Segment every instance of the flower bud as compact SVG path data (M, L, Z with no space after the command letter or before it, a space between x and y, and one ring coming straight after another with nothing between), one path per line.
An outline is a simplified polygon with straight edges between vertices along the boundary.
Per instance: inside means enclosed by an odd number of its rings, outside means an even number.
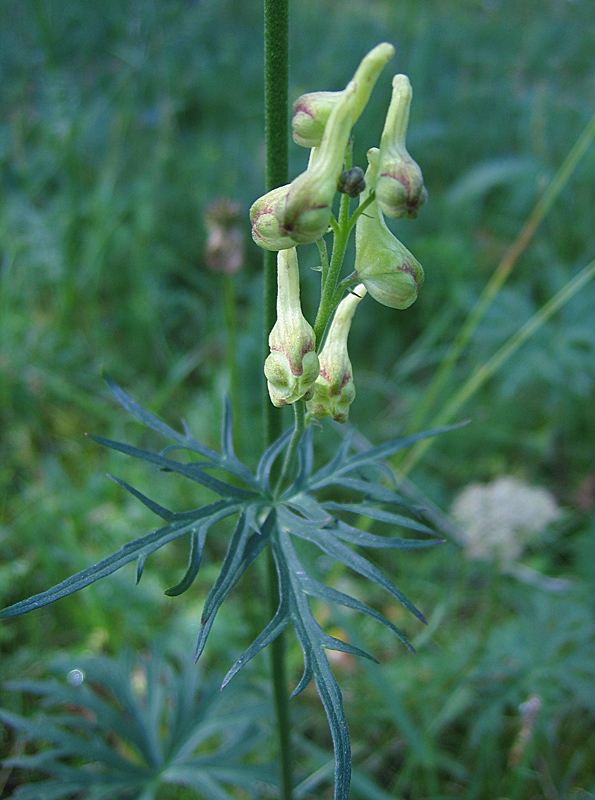
M405 143L412 95L411 85L406 75L396 75L393 79L392 95L381 139L379 162L378 177L375 189L377 202L386 216L396 219L400 218L417 219L420 207L427 201L427 191L424 186L421 169L408 153Z
M278 282L277 305L277 320L269 336L269 345L271 352L265 361L264 370L272 403L278 407L292 403L304 396L310 396L313 384L319 373L319 363L315 348L315 338L314 331L303 315L300 302L299 273L296 249L292 248L279 251L277 258L277 278Z
M356 166L341 173L337 186L337 190L341 193L347 194L349 197L354 198L358 196L365 188L364 172L360 167Z
M423 268L411 253L388 229L376 201L373 201L358 218L356 228L356 246L355 269L358 280L362 281L372 297L385 306L400 309L408 308L416 299L424 278ZM378 168L379 152L377 148L373 148L368 151L369 166L365 176L367 187L360 197L360 205L367 199L374 184Z
M315 147L320 144L326 124L334 107L344 92L321 91L308 93L299 97L294 104L292 121L293 137L296 144L306 147ZM353 78L353 82L356 86L356 97L352 125L356 122L366 105L376 81L382 69L394 54L394 47L387 43L381 43L368 53L361 62Z
M319 146L330 114L342 93L341 91L319 91L305 94L299 97L294 103L292 120L293 138L295 143L304 147L314 147Z
M314 394L307 404L308 411L317 417L332 416L334 420L343 423L347 421L350 406L356 396L352 368L347 349L347 340L356 307L367 291L361 283L346 297L341 302L336 311L324 345L319 357L320 365L320 373L314 385Z
M290 185L284 202L282 198L275 206L275 215L282 233L299 244L311 243L322 237L327 230L330 222L332 202L337 191L337 183L343 167L345 153L351 130L356 89L355 84L350 83L333 109L326 125L320 146L315 152L306 171L299 175Z
M255 201L250 209L250 218L252 230L252 237L255 243L264 249L276 251L294 247L296 242L282 231L276 217L275 212L278 203L284 203L290 187L288 184L272 190Z

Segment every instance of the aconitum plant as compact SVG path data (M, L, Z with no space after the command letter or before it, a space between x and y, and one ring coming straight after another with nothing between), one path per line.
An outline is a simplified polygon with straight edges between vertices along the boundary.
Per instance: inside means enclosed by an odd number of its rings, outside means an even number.
M200 508L173 512L118 478L114 480L164 521L163 526L125 545L120 550L52 588L3 610L4 618L25 613L62 598L136 560L136 578L140 581L147 557L172 540L184 537L189 541L188 566L179 581L166 592L170 597L189 591L200 567L207 536L222 520L236 519L220 572L204 604L194 658L200 658L220 606L257 557L268 554L271 606L270 621L224 676L223 687L260 651L271 645L273 684L279 735L281 796L292 798L292 760L283 643L284 629L292 627L303 652L304 672L292 694L297 696L313 679L328 719L335 751L335 798L348 798L351 769L350 739L341 694L325 653L330 649L374 659L370 654L325 632L311 611L311 597L359 611L389 628L408 650L414 650L402 632L382 614L356 598L322 583L313 573L309 551L320 552L383 588L422 622L425 616L360 549L422 549L440 543L420 511L399 494L385 460L404 448L445 428L418 434L365 450L353 451L353 429L348 427L337 452L322 466L314 453L314 419L328 417L345 424L357 390L348 350L348 336L359 307L373 301L403 312L416 300L424 278L422 266L386 226L385 217L414 220L427 197L420 168L407 152L405 140L412 94L408 77L396 74L380 143L369 150L367 170L352 164L352 130L365 107L379 75L394 55L394 46L383 42L368 53L342 91L318 91L298 97L293 108L293 138L298 145L310 148L308 168L288 184L284 176L287 121L287 8L283 1L265 2L268 191L253 203L250 214L254 242L265 250L265 329L269 350L263 364L268 392L265 405L266 443L255 471L240 461L234 453L230 404L225 402L220 452L197 441L185 425L182 433L146 411L106 376L110 391L127 411L165 439L164 449L155 452L94 436L99 443L210 489L218 499ZM299 247L314 244L320 255L321 292L317 315L309 323L300 304ZM378 535L358 527L352 520L363 518L414 532L409 537ZM355 243L355 269L350 275L340 274L349 242ZM293 406L294 425L283 432L279 407ZM175 457L181 449L190 453L190 460ZM332 487L340 491L332 501Z

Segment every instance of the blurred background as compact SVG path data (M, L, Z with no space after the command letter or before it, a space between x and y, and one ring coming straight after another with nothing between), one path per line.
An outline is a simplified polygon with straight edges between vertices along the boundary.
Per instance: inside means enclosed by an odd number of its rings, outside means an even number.
M253 466L260 449L262 252L250 241L248 208L263 191L262 4L240 0L138 0L5 0L0 6L0 600L2 607L44 589L112 552L156 523L151 513L104 476L112 472L145 492L152 487L150 471L83 438L86 431L142 446L153 439L114 405L101 378L101 366L140 403L173 423L184 417L198 439L217 447L222 396L229 383L224 305L226 286L235 292L243 457ZM472 424L436 440L409 476L408 492L427 501L449 542L432 552L382 555L384 568L430 619L428 629L353 575L326 564L327 581L352 590L405 630L419 651L414 657L373 622L317 609L319 618L381 659L378 667L341 654L334 662L352 731L355 766L364 776L353 796L369 797L582 800L595 796L595 281L589 283L484 383L456 417ZM422 168L430 198L416 222L390 225L425 267L426 280L417 302L404 313L364 302L352 328L350 347L358 394L349 419L374 444L408 431L436 369L486 283L595 111L595 4L588 0L303 0L291 9L290 101L306 90L343 88L364 54L382 40L397 48L354 132L355 162L365 167L365 151L378 144L394 72L408 73L415 91L407 146ZM65 601L0 626L0 680L41 676L58 653L119 654L124 643L142 653L155 639L192 646L202 605L227 544L226 528L211 539L196 585L179 599L162 594L185 570L185 542L176 542L154 559L136 588L131 567ZM595 145L591 144L495 299L438 400L433 413L595 255ZM264 593L258 580L248 579L218 616L204 659L207 673L224 675L262 619ZM244 264L230 279L209 268L207 216L210 203L222 198L241 209L234 236ZM311 688L291 706L304 740L329 752L330 742L315 693ZM190 508L211 499L200 489L163 478L154 499L174 509ZM318 298L317 249L303 247L303 301L310 318ZM0 796L6 797L30 775L0 770ZM31 700L5 690L0 706L31 712ZM308 153L291 144L291 177L305 168ZM14 753L15 735L0 728L0 753ZM301 653L291 643L291 680L301 675ZM297 769L303 777L320 763L306 751ZM266 665L262 655L250 668L260 681Z

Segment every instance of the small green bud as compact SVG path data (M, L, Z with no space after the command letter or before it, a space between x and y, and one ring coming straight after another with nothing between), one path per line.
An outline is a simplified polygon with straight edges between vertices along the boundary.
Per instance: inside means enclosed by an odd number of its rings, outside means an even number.
M422 173L420 167L411 157L406 148L406 137L412 94L411 85L406 75L396 75L393 79L392 95L381 139L379 161L378 177L375 189L377 202L385 215L393 219L402 218L413 219L417 218L420 208L427 200L427 191L424 186Z
M275 214L276 208L279 203L284 203L290 187L288 184L272 190L254 202L250 209L250 218L252 230L252 237L255 243L264 249L276 251L294 247L296 242L281 230Z
M293 137L296 144L306 147L315 147L320 145L326 124L334 107L344 92L321 91L308 93L299 97L294 104L292 121ZM356 96L354 108L352 126L356 122L366 105L376 81L384 66L394 54L394 47L388 43L381 43L374 48L364 57L354 75L352 82L356 84Z
M334 420L343 423L348 420L349 408L356 394L351 363L347 352L347 340L356 307L366 293L366 289L361 283L341 301L336 311L323 348L319 356L320 366L320 373L314 385L314 394L307 404L308 411L317 417L332 416Z
M389 230L379 209L377 202L373 201L358 218L356 228L356 246L355 269L357 279L363 282L372 297L381 304L393 308L404 309L410 306L416 299L424 278L423 268L411 253ZM365 176L367 187L373 187L378 169L379 152L377 148L373 148L368 151L369 166ZM367 188L360 196L360 205L369 197L371 189Z
M314 331L303 315L300 302L299 271L296 249L292 248L279 251L277 258L277 278L278 282L277 305L277 320L269 336L269 345L271 352L265 361L264 370L272 403L278 407L293 403L302 397L311 395L313 385L319 373L319 363L315 348L315 338Z
M328 120L320 146L314 151L307 170L298 176L290 185L284 203L282 199L275 205L275 213L281 232L299 245L314 242L325 234L329 226L332 209L332 203L337 190L337 183L343 167L345 153L351 130L356 87L352 82L341 95L340 101L335 105Z
M358 165L341 173L337 186L338 191L347 195L352 198L357 197L366 187L363 170Z

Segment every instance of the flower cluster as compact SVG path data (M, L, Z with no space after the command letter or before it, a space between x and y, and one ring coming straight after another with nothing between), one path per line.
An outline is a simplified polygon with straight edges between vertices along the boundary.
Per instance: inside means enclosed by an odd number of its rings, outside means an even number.
M355 309L366 293L382 305L403 310L414 302L425 277L421 265L387 227L384 216L394 219L415 219L427 197L420 168L407 151L405 143L412 95L410 82L405 75L396 74L379 148L369 149L367 172L351 164L351 131L367 103L381 71L394 53L394 46L382 42L364 57L353 77L342 91L320 91L302 95L294 104L292 124L294 142L311 150L307 169L287 185L276 188L256 200L250 211L253 240L262 248L277 252L278 284L277 321L268 339L271 351L264 365L271 400L277 407L305 399L309 413L318 417L329 416L344 423L355 394L351 365L347 352L347 339ZM340 256L321 266L322 290L317 322L318 338L301 311L296 246L317 242L326 253L323 237L331 229L335 235L335 248L341 236ZM355 226L355 272L339 283L339 275L348 235ZM340 218L333 217L333 205L337 192L342 195ZM359 196L359 208L349 217L349 200Z
M504 476L488 484L470 484L456 497L451 510L452 515L461 528L466 553L469 558L510 564L521 556L526 546L538 539L549 524L560 517L561 513L553 496L543 488L530 486L515 478Z

